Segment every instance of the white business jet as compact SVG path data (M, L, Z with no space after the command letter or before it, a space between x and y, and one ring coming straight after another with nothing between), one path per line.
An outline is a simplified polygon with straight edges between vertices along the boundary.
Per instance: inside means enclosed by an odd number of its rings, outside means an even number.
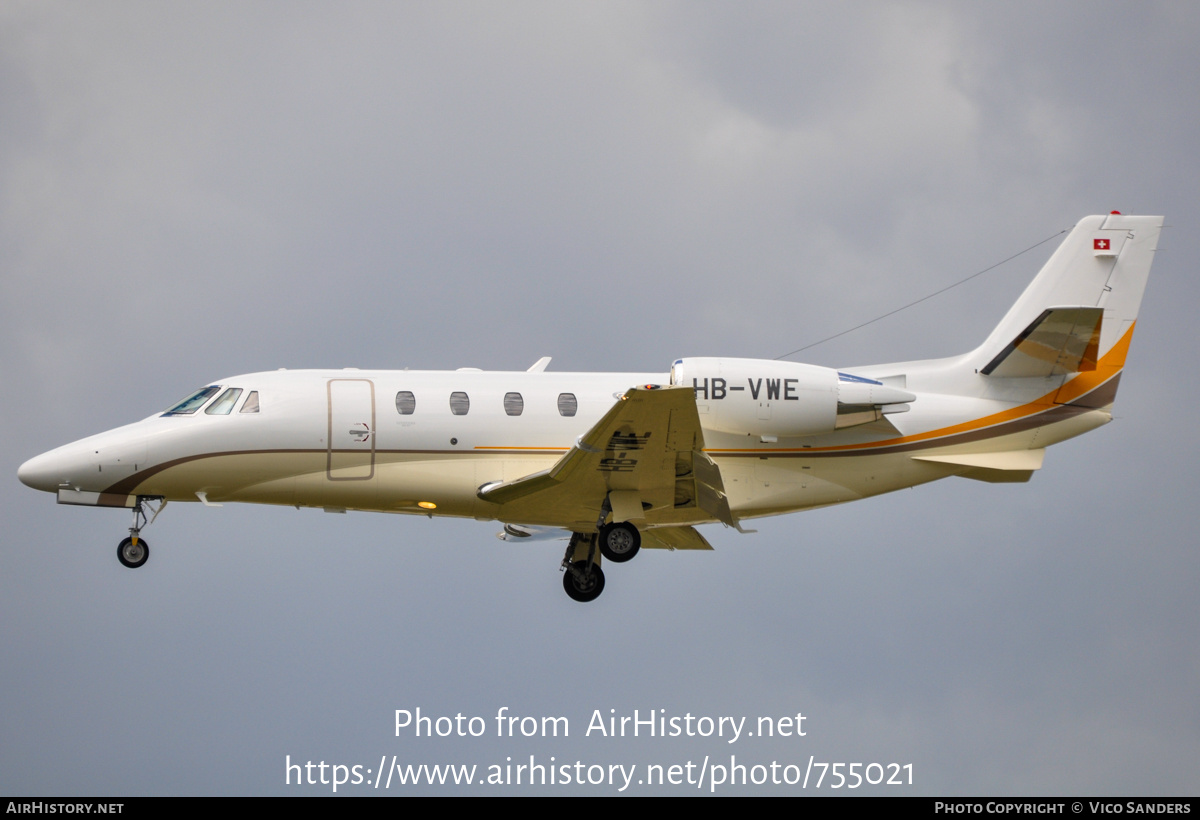
M691 357L675 361L669 373L547 373L548 356L525 372L316 370L263 372L219 380L151 418L60 447L23 463L18 478L30 487L54 493L61 504L132 508L133 525L117 551L125 567L141 567L150 553L140 529L170 501L241 502L463 517L503 522L506 540L558 534L569 539L562 565L565 592L576 601L593 601L605 587L601 561L628 562L642 547L711 550L694 525L717 522L740 529L744 520L846 502L955 475L990 482L1024 482L1042 465L1045 447L1107 424L1163 218L1112 213L1081 220L996 328L976 350L951 358L840 369L774 360Z

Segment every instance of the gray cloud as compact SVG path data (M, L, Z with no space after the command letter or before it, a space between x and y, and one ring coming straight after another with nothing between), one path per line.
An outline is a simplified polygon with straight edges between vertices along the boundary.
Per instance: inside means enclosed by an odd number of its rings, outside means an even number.
M532 754L564 760L675 762L734 751L741 760L912 760L918 793L1189 793L1200 739L1196 702L1195 436L1167 410L1192 407L1190 307L1198 294L1183 257L1185 225L1196 216L1196 12L1182 4L817 5L640 4L12 5L0 12L0 313L7 526L0 555L1 791L38 794L285 793L283 757L376 764L381 754L484 764ZM147 533L155 560L134 574L112 560L125 513L59 507L15 481L20 461L72 439L144 417L212 378L284 366L522 369L547 354L557 369L664 370L680 355L775 356L873 317L980 270L1092 214L1117 208L1169 217L1116 408L1117 424L1052 449L1033 483L1011 487L949 481L851 505L760 522L757 536L708 527L714 554L650 554L613 573L603 599L580 608L558 590L559 544L502 545L490 524L263 508L172 506ZM949 355L977 344L1048 255L1052 242L948 294L802 355L822 365ZM716 714L810 714L810 737L738 742L581 738L592 709ZM504 704L517 714L568 714L570 740L413 741L390 734L394 708L491 716ZM615 293L631 306L619 312L592 307Z

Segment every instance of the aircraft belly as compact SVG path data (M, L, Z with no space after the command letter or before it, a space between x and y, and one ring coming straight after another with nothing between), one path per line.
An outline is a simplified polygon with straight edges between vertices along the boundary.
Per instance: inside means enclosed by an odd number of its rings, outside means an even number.
M493 480L512 481L551 468L562 455L562 451L552 451L550 454L508 455L490 458L481 466L481 484Z
M411 453L379 453L377 457L376 478L379 489L377 509L388 511L421 511L418 503L434 504L438 515L474 516L480 503L475 496L479 466L479 459L457 454Z
M379 488L376 510L426 513L425 509L416 506L420 501L436 504L436 514L473 517L489 520L496 518L497 505L482 501L476 494L481 484L525 476L552 466L560 454L482 455L476 452L456 453L412 453L378 452L376 458L376 478Z
M511 524L562 528L582 532L594 532L598 511L580 505L567 507L547 506L529 506L513 503L498 508L494 506L490 518ZM633 522L641 529L656 527L690 526L716 522L715 518L694 506L686 508L666 508L647 511L643 518Z
M722 460L721 466L730 505L735 515L748 517L779 514L847 502L924 483L953 475L956 469L946 465L915 462L905 453L815 458L783 458L755 459L745 464L730 464L734 459Z
M826 465L816 464L810 459L756 459L727 459L719 462L730 507L735 515L759 515L788 512L807 508L839 503L859 498L860 494L832 480L823 470Z
M954 474L954 470L940 464L913 461L909 453L890 453L886 454L831 460L837 462L829 467L828 474L832 480L855 491L859 497L867 497L894 491L945 478Z

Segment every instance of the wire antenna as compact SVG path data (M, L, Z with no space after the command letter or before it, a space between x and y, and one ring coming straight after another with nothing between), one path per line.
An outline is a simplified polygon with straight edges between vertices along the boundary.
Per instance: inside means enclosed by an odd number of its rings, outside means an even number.
M1006 258L959 281L942 288L921 298L848 329L824 338L774 358L774 360L784 359L795 354L856 331L895 314L942 294L1029 252L1059 236L1069 231L1064 229Z

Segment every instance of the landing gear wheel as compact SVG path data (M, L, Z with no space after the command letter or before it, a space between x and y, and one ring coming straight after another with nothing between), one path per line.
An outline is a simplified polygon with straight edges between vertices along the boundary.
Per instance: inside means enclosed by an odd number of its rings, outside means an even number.
M602 593L605 583L604 575L600 567L593 564L588 575L588 562L580 561L573 564L565 570L563 583L565 591L570 598L579 602L589 602L596 599Z
M599 530L599 544L601 553L604 558L615 563L621 563L631 560L640 550L641 537L635 526L626 522L606 524Z
M128 568L135 569L145 564L149 556L149 549L148 544L143 538L139 537L136 546L130 536L120 542L117 551L117 556L121 564Z

